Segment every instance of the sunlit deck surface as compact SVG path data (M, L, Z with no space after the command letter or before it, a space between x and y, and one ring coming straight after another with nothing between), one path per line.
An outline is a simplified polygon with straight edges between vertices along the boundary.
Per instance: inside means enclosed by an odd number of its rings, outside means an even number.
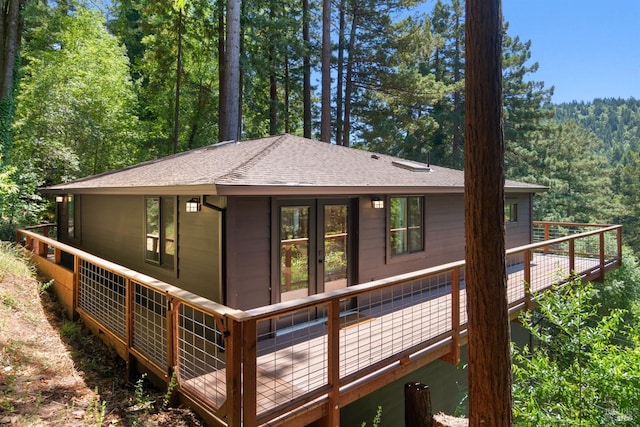
M429 351L451 340L452 308L451 283L444 280L412 292L405 292L399 297L389 296L382 301L346 311L341 314L340 345L340 378L345 378L398 354L420 346L425 343L430 343L423 351ZM307 321L265 333L258 342L257 359L257 408L260 413L309 393L327 383L327 363L328 341L326 317L311 318ZM560 255L534 253L531 262L531 292L537 292L568 279L560 272L569 271L569 257ZM195 390L209 391L201 396L212 400L217 407L224 402L226 373L222 369L190 380L184 384ZM515 317L525 306L517 301L524 292L524 263L516 263L508 267L508 291L511 316ZM575 272L591 272L599 267L599 258L575 258ZM460 324L463 332L466 328L466 292L464 288L464 279L460 279ZM425 318L429 325L425 329Z

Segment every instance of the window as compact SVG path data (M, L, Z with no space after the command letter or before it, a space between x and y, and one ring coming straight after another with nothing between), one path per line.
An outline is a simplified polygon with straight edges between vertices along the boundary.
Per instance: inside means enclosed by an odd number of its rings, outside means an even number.
M505 202L505 222L509 223L512 222L517 222L518 218L517 211L517 203L513 202Z
M175 243L175 205L174 198L170 197L147 197L145 200L146 206L145 225L146 223L145 246L145 260L162 266L170 269L174 269Z
M75 201L73 195L67 195L67 225L68 237L73 240L76 236L75 233Z
M406 196L404 197L391 197L389 205L390 248L392 256L420 252L424 250L423 227L423 212L424 198L417 196Z

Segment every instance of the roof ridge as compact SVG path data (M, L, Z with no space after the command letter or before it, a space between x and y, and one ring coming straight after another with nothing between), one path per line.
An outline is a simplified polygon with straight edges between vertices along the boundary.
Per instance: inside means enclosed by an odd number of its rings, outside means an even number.
M256 142L262 140L273 139L266 148L260 151L253 156L238 165L226 174L219 177L219 179L227 177L231 175L236 174L241 170L247 168L258 159L271 152L279 145L283 142L282 141L290 134L284 134L280 135L274 135L269 137L263 138L259 138L251 140L240 141L236 142L239 144Z

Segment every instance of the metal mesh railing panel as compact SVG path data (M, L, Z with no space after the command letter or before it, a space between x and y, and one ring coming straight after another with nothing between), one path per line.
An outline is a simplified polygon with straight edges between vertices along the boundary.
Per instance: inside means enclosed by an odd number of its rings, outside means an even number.
M80 260L79 275L78 306L106 327L113 333L122 339L126 339L126 281L124 277L82 259Z
M166 295L136 283L135 286L133 326L133 348L139 351L151 360L159 367L163 369L167 367L167 300Z
M368 293L358 298L357 311L362 317L357 324L343 328L340 334L341 351L340 360L340 376L344 377L426 342L446 332L451 330L451 274L444 273Z
M209 401L215 407L219 407L226 399L226 364L223 331L219 329L215 318L211 315L185 304L181 304L179 308L178 334L178 370L181 386Z
M257 410L259 414L284 404L307 393L312 392L328 383L328 374L327 305L322 305L295 311L285 316L258 322L257 385Z

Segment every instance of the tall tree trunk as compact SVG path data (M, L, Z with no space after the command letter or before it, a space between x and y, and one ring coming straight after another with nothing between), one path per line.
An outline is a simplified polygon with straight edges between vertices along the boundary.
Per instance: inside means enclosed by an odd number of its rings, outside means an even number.
M221 88L221 95L223 99L222 121L222 125L220 129L220 141L232 140L237 141L239 138L239 98L240 92L239 87L240 81L239 64L240 42L240 0L227 0L225 56L224 65L224 84Z
M16 61L19 50L22 28L22 9L27 0L2 0L2 16L0 20L1 53L0 60L0 170L4 164L8 163L12 144L10 131L13 118L13 111L14 103L13 94L15 70Z
M356 36L357 38L357 28L359 11L357 7L357 2L354 2L352 14L352 19L348 49L347 50L348 54L347 73L346 72L345 90L343 134L343 145L349 147L350 145L350 124L351 102L353 90L353 72L355 59L354 55Z
M340 0L339 13L338 49L337 69L336 88L336 145L342 145L343 119L343 98L344 68L345 31L346 0Z
M309 0L303 0L303 39L304 47L303 70L303 134L305 138L311 138L311 68L310 51L311 47L310 38L310 30L309 23L310 17L309 8L310 10Z
M223 95L227 92L225 77L225 0L218 0L218 79L219 84L218 105L218 137L220 141L222 141L223 127L223 112L225 108L225 100Z
M178 26L177 30L178 34L177 47L177 59L176 76L175 99L174 121L173 138L173 152L174 154L178 152L179 133L180 99L180 88L182 69L182 27L183 9L180 7L178 17Z
M465 184L466 285L468 321L469 385L469 412L470 426L511 426L513 422L511 402L511 372L509 320L507 306L504 230L504 179L503 162L504 158L501 55L502 23L501 0L466 0L466 55Z
M288 55L285 55L285 65L284 88L284 109L285 129L285 133L290 133L290 89L290 69Z
M331 58L331 41L330 37L331 27L331 0L323 0L322 29L321 89L321 141L330 143L331 139L331 72L330 68Z
M453 126L452 149L452 159L454 167L458 168L462 166L463 160L463 134L462 130L463 100L460 89L456 89L453 95L454 121ZM455 83L461 82L461 58L463 50L461 43L461 39L462 35L460 29L461 14L457 13L457 8L460 4L456 4L454 31L455 42L453 64L453 78Z
M277 79L276 74L276 69L277 65L275 40L271 39L269 42L269 68L270 66L269 75L270 92L269 113L269 134L273 135L277 134L278 128L277 118L278 104ZM275 8L276 2L272 0L269 15L271 24L274 24L276 20L276 13Z

